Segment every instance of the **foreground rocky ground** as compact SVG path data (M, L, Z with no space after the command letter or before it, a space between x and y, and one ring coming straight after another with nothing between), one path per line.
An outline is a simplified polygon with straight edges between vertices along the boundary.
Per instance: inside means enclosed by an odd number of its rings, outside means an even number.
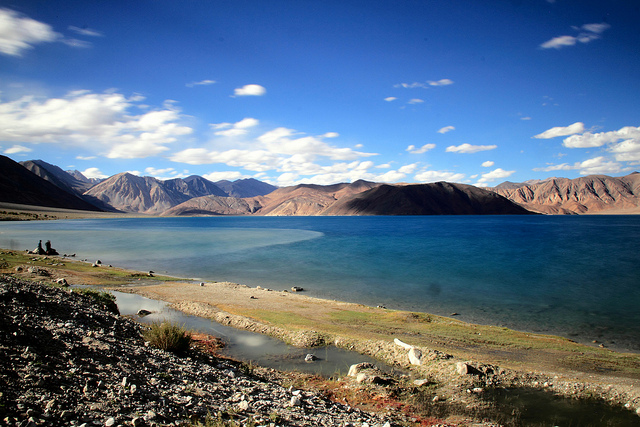
M335 402L315 393L288 388L263 378L245 365L216 357L192 349L187 355L179 356L147 346L141 335L141 325L97 306L90 297L62 289L2 276L0 280L0 421L5 425L33 426L38 425L128 425L141 426L190 424L225 425L232 419L240 425L371 425L388 426L397 424L398 420L386 415L369 413Z
M523 373L459 358L422 346L407 351L406 344L374 339L358 340L335 337L334 345L351 349L412 371L411 377L390 378L371 370L362 369L337 380L329 380L292 373L283 373L212 356L192 348L189 353L180 357L149 347L141 336L142 326L129 319L114 314L85 295L37 283L63 281L86 284L89 276L58 269L65 264L37 257L29 261L7 262L0 258L0 266L8 276L0 276L0 425L224 425L376 425L517 426L586 425L637 426L640 413L640 395L635 379L606 376L571 379L559 374ZM326 337L312 331L281 330L244 317L228 313L204 303L176 303L182 310L237 327L258 331L306 346L318 341L329 342ZM246 291L248 301L265 303L266 296L275 293L235 285L230 287L236 300ZM200 292L214 287L192 284ZM289 295L277 293L275 300L287 299ZM422 355L417 365L410 358ZM373 414L356 408L376 410ZM270 312L281 312L275 305Z

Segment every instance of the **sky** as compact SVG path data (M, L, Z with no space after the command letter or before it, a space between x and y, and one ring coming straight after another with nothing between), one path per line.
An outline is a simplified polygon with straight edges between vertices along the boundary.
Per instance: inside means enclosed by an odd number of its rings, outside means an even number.
M213 181L253 178L279 186L309 183L325 185L359 180L421 183L445 181L487 186L555 176L573 178L593 174L623 176L640 168L640 2L624 0L339 0L128 0L124 1L0 0L0 153L17 161L40 159L91 178L105 178L124 171L164 179L200 175Z

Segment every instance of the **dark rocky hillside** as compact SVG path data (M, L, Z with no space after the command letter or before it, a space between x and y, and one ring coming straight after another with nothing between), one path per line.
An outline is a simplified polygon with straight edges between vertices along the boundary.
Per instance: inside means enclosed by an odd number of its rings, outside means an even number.
M69 209L96 211L103 210L89 203L73 193L65 191L53 183L42 178L8 157L0 156L0 202Z
M468 185L443 182L438 183L397 186L387 185L382 185L338 202L328 210L325 214L338 215L499 215L530 214L532 213L503 197L492 192Z
M180 356L148 346L141 335L142 326L131 319L119 316L100 307L90 297L62 289L0 275L0 417L4 425L19 426L53 425L145 426L210 425L313 425L324 426L353 425L392 426L383 416L369 413L332 401L317 393L286 388L268 379L269 375L278 375L274 371L256 367L250 368L237 362L215 357L192 348L188 353Z

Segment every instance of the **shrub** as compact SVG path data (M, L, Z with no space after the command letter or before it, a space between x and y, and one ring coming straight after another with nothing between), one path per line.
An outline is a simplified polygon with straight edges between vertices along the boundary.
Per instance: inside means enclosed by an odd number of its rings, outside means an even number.
M100 291L90 288L76 288L72 291L89 297L96 303L101 306L107 310L115 314L120 314L116 302L116 298L113 294L106 292Z
M186 351L189 349L191 341L191 335L183 326L179 326L166 321L164 322L157 322L152 324L149 329L144 332L144 338L153 346L160 349L177 353L181 353Z

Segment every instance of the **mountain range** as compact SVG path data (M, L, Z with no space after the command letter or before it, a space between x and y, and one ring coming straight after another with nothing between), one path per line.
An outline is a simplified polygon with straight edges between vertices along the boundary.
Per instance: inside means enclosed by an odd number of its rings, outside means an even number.
M621 177L594 175L575 179L555 178L528 181L521 183L505 182L494 188L481 188L469 185L444 182L425 184L384 184L360 180L355 182L330 185L305 184L279 188L254 179L213 182L197 175L166 180L120 173L101 181L88 179L78 171L67 171L41 160L33 160L19 163L0 155L0 202L86 210L137 213L168 216L192 215L267 215L271 216L310 215L472 215L495 214L570 214L603 213L632 214L640 213L640 173L634 173Z

